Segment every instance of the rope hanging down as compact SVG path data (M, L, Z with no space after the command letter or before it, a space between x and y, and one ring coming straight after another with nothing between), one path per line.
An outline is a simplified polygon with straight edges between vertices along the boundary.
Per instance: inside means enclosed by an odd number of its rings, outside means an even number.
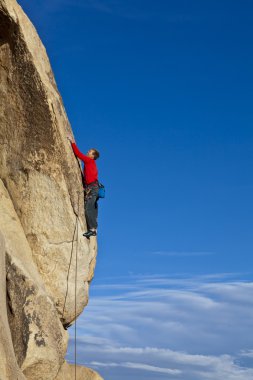
M69 262L67 278L67 286L64 303L62 315L62 320L64 320L64 316L66 304L69 288L69 282L70 270L73 256L74 248L74 242L76 241L75 263L75 277L74 298L74 307L75 313L74 334L74 354L75 376L75 380L76 380L77 376L77 325L76 321L77 311L77 270L78 248L78 230L79 214L80 192L78 192L78 204L76 218L75 225L72 242L71 249L70 262ZM76 234L76 238L75 240L75 236Z
M77 331L77 267L78 249L78 227L79 209L79 198L80 194L78 192L78 204L77 223L77 233L76 252L76 257L75 276L75 380L76 380L77 370Z

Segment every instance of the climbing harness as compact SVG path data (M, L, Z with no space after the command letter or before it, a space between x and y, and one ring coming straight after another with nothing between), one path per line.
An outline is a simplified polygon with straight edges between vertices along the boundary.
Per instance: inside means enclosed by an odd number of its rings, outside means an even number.
M98 199L101 198L105 198L105 188L103 184L98 181L95 181L89 184L84 186L84 190L86 198L90 193L91 191L93 186L97 186L98 188Z

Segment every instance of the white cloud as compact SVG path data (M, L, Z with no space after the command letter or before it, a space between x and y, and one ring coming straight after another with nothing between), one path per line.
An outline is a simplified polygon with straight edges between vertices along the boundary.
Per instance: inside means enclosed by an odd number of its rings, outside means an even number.
M108 363L94 362L89 363L93 366L98 367L122 367L136 369L147 371L151 372L177 375L181 373L181 371L179 370L172 369L166 368L162 368L141 363L126 362L120 363Z
M111 278L108 283L92 287L95 295L91 294L89 306L77 321L79 361L88 365L95 361L105 378L126 380L134 378L152 380L152 368L158 368L154 379L174 379L171 369L177 371L176 378L182 380L249 380L253 378L253 370L250 362L253 350L253 339L252 335L253 323L253 282L239 281L236 275L234 280L232 274L201 276L190 278L173 277L169 279L164 276L132 276L127 279L121 278L114 283ZM113 367L107 363L115 363Z
M240 354L241 357L248 357L253 358L253 350L248 350L250 351L242 351Z

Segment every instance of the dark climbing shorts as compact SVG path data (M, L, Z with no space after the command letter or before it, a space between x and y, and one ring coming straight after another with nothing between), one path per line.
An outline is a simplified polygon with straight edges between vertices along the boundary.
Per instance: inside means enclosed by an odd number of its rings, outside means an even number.
M98 194L99 188L97 184L91 184L93 185L88 185L85 190L85 213L88 230L93 229L97 229L98 223L97 224L98 212Z

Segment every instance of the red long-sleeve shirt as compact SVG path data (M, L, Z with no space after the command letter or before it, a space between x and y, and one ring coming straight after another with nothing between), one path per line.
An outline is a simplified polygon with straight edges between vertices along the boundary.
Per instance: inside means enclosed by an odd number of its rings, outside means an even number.
M98 180L98 172L95 160L87 156L80 152L80 151L75 143L71 143L74 153L79 159L83 161L84 165L84 169L83 171L85 182L87 185Z

